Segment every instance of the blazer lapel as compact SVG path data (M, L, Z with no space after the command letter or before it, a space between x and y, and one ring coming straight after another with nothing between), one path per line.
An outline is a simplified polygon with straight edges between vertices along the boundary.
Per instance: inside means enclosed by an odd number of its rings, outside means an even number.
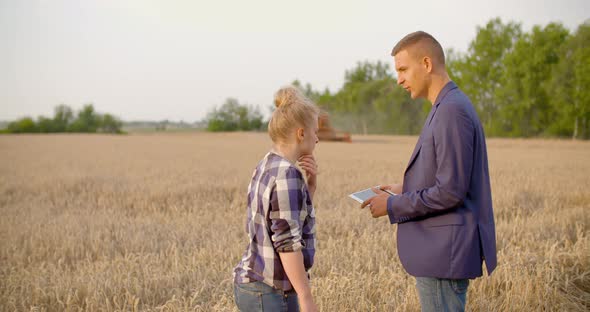
M426 120L420 135L419 139L411 156L405 171L404 170L404 175L412 165L420 151L424 133L426 128L429 126L440 103L447 93L454 89L458 86L452 81L448 82L439 94Z
M422 137L421 135L416 145L409 162L404 172L404 176L406 174L408 170L411 166L416 158L420 150L421 146Z
M424 128L426 129L430 124L440 104L441 103L437 103L433 108L432 113L429 117L431 118L428 118Z
M409 168L410 168L417 156L421 148L423 138L426 127L429 125L433 115L437 107L433 107L430 112L426 119L425 123L423 127L419 138L417 142L413 152L411 156L405 171L404 174L406 173Z

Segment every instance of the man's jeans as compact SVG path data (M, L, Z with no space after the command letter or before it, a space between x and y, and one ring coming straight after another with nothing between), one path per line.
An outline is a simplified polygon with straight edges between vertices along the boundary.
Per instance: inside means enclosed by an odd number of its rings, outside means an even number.
M467 291L469 283L469 279L444 279L424 277L416 277L416 283L422 310L422 312L447 312L464 311L465 309Z
M234 293L236 304L239 310L243 312L264 311L290 312L294 311L297 312L299 309L297 293L294 290L286 292L276 289L261 282L250 282L252 283L240 284L234 283Z

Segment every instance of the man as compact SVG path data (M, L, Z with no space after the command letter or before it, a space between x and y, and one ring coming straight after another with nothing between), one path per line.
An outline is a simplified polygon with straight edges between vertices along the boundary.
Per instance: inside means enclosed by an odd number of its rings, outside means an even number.
M369 206L373 217L389 216L390 223L398 223L398 252L401 262L408 273L416 277L416 284L423 311L461 311L465 310L466 294L470 279L482 276L482 260L485 260L488 276L496 266L496 253L495 232L486 145L483 129L471 102L449 77L446 71L443 49L436 39L424 32L419 31L407 35L392 50L398 77L398 84L408 91L413 99L426 98L433 104L404 174L403 185L396 184L373 190L379 194L364 202L361 207ZM384 190L397 194L393 196Z

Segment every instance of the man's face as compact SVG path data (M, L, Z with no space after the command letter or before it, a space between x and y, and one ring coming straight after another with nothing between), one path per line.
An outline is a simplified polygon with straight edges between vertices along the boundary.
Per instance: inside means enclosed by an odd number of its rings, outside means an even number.
M426 82L427 73L426 68L419 58L411 55L407 48L397 53L394 57L395 67L398 77L397 83L403 87L406 91L410 92L411 98L414 99L421 97L428 97Z

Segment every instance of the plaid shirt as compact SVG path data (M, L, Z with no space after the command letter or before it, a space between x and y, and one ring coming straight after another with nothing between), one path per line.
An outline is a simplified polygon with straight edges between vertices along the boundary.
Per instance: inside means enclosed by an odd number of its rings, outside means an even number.
M291 162L272 152L268 152L260 162L254 172L248 188L248 201L246 231L248 235L249 244L239 263L234 270L234 282L239 283L247 283L255 281L263 282L277 289L286 291L294 289L284 271L278 252L288 252L301 251L304 259L304 266L307 272L313 265L315 250L315 213L307 187L301 172Z

